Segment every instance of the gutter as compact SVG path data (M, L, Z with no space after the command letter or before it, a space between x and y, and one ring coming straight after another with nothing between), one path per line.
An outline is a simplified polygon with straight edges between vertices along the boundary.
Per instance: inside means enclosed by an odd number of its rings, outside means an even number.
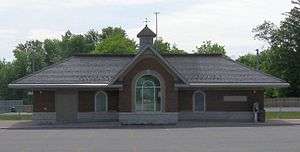
M189 85L183 84L175 84L175 87L180 88L199 87L222 87L220 88L227 87L253 87L272 88L282 88L289 87L289 83L189 83ZM36 88L122 88L123 85L112 85L106 84L102 83L104 84L9 84L9 88L21 89Z
M179 86L175 85L175 86L180 87L255 87L272 88L280 88L289 87L289 83L190 83L189 86Z
M8 84L9 88L21 89L36 88L108 88L106 87L113 88L119 88L123 86L121 85L112 85L108 86L108 84Z

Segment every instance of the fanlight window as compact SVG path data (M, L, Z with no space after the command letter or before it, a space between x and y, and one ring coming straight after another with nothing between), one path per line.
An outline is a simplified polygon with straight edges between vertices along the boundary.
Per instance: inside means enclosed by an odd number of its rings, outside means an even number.
M106 92L100 91L96 93L95 98L95 112L106 112L107 110L107 94L105 93Z
M161 88L160 83L158 79L155 77L151 75L144 75L138 79L136 83L135 101L135 111L146 112L156 112L161 111L161 92L160 94Z

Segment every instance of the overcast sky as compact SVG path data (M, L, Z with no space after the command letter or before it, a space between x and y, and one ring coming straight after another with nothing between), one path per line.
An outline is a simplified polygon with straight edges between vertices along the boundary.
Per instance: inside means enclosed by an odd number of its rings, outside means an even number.
M83 0L0 0L0 58L10 61L14 58L12 51L17 44L33 39L58 38L68 29L75 33L84 33L91 29L99 30L108 26L116 26L124 28L127 32L130 38L136 39L136 35L144 26L143 20L147 16L151 21L149 25L154 30L155 25L154 11L159 11L159 36L161 36L167 41L188 52L194 50L196 45L200 45L202 41L209 40L225 45L227 51L227 55L234 59L249 52L253 53L256 48L260 49L267 46L262 42L254 40L251 31L254 27L260 24L265 20L269 20L277 24L285 17L281 14L288 11L292 8L291 0L84 0Z

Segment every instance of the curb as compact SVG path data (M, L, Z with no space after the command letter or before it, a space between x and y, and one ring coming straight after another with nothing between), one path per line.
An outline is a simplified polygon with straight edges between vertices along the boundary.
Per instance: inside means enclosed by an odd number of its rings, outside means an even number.
M212 123L192 124L187 124L167 125L123 125L119 124L115 125L104 125L84 126L71 126L65 125L67 126L60 125L54 126L56 125L46 125L36 126L38 125L33 126L13 127L0 127L0 129L14 130L18 130L18 129L22 130L25 129L23 130L29 129L27 130L36 129L164 129L171 128L169 129L183 128L212 127L258 127L279 126L296 126L300 125L300 123L271 123L265 122L267 123L235 123L231 124L225 123Z

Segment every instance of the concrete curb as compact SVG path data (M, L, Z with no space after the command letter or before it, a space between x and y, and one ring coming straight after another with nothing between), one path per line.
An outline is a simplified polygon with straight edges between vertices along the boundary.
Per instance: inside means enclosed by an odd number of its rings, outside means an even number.
M102 124L84 124L84 123L60 125L36 125L18 126L14 126L0 127L0 129L6 129L10 130L25 129L23 130L30 129L80 129L167 129L186 128L207 127L258 127L279 126L295 126L300 125L300 123L281 123L283 122L277 123L268 122L262 123L232 123L226 122L222 123L208 122L197 122L199 123L193 122L184 122L174 125L132 125L112 124L106 124L108 125Z

